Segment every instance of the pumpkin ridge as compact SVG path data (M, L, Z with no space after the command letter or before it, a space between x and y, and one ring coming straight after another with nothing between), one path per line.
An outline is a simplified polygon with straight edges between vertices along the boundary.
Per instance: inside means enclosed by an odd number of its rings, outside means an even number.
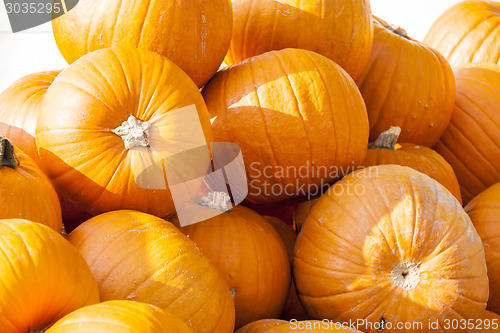
M500 25L500 20L498 20L498 22L492 27L490 27L490 30L486 33L484 37L478 45L473 52L470 53L470 55L469 62L473 62L473 60L475 56L480 50L482 46L483 46L485 42L496 30ZM496 16L494 15L490 16L492 17ZM486 20L482 22L486 22L488 20Z

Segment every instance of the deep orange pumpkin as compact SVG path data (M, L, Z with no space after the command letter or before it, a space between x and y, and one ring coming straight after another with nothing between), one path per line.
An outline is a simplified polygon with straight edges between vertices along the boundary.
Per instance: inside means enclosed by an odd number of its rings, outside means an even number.
M277 231L259 214L243 206L237 206L228 211L204 221L180 228L182 232L189 236L214 263L225 278L234 296L236 315L236 329L256 320L277 317L281 314L290 286L291 276L287 250ZM179 225L178 219L174 218L172 223Z
M168 311L180 318L195 332L233 333L234 321L234 303L229 289L223 278L216 268L191 240L184 235L172 224L155 216L136 211L123 210L105 213L92 218L79 226L68 236L68 240L82 253L98 283L101 300L133 300L152 304Z
M343 69L327 58L310 51L294 49L286 49L278 51L272 51L249 59L220 71L202 90L213 124L215 140L233 142L240 146L244 157L249 187L249 194L245 202L253 207L272 206L279 202L316 191L350 171L364 159L368 142L368 121L364 103L355 83Z
M500 220L500 183L497 183L478 195L466 205L465 210L469 215L477 231L483 242L488 272L490 291L490 296L488 302L488 309L495 312L500 312Z
M54 80L61 71L47 71L27 75L16 81L4 91L0 95L0 133L12 140L16 146L24 152L30 157L39 165L41 164L37 150L35 137L36 125L40 106L47 90ZM62 216L66 229L70 231L77 225L91 217L91 215L83 211L72 203L62 195L58 193L61 206Z
M363 167L388 164L395 164L410 167L429 176L437 181L451 192L461 204L461 199L460 188L455 174L451 166L445 159L432 149L422 146L409 143L397 143L400 131L399 127L393 127L382 133L373 144L369 146L366 157L363 163Z
M445 58L434 49L409 37L403 29L395 27L380 19L374 17L374 41L371 57L363 73L356 81L366 103L370 125L370 140L374 141L380 134L391 126L399 126L402 130L401 141L428 146L434 145L445 130L450 120L455 99L455 82L452 69Z
M85 261L75 248L58 233L46 226L26 220L16 219L5 219L0 221L0 280L2 284L0 291L0 332L19 333L36 332L60 319L67 314L81 307L99 302L99 297L97 285Z
M266 0L232 0L234 17L233 30L230 49L225 59L226 63L230 65L269 51L287 48L294 48L310 50L323 55L333 60L341 66L354 78L358 77L369 59L373 36L370 5L368 0L347 1L343 0L333 0L329 1L313 0L300 1L295 0L270 1Z
M87 0L78 2L74 9L52 21L55 40L63 56L70 64L89 52L113 46L136 47L152 51L167 57L187 73L198 86L202 87L215 73L221 64L229 46L232 28L232 9L230 0L216 0L204 1L194 0L172 1L153 0L149 1L131 0L122 1L106 0Z
M20 150L15 147L10 140L0 136L0 201L2 202L0 212L0 219L15 218L26 219L43 224L59 232L62 232L62 226L61 209L57 195L51 183L42 171L30 157Z
M432 320L438 320L443 332L455 332L444 328L444 320L477 319L485 308L488 297L488 283L484 253L481 241L468 216L455 198L440 183L410 168L396 165L381 165L353 172L331 187L313 206L297 239L294 256L294 277L300 299L309 314L315 318L327 318L338 322L355 321L365 319L372 324L356 327L366 332L378 332L381 323L416 322L425 324ZM394 327L390 332L419 332L417 327L398 330Z
M125 332L156 333L192 333L193 331L181 320L174 315L159 308L153 305L140 302L120 300L118 301L109 301L98 304L87 306L77 310L65 316L49 328L45 333L121 333Z
M44 168L58 190L81 207L93 214L119 209L134 209L165 217L175 210L169 189L140 187L135 179L134 168L153 156L172 152L172 144L179 132L186 129L186 124L169 115L170 111L195 104L206 141L212 141L209 117L202 96L194 83L182 70L169 60L150 51L122 48L109 48L91 53L78 60L60 74L49 88L44 99L37 125L37 144ZM127 140L134 137L133 130L123 137L116 131L124 127L123 122L127 125L134 121L134 126L149 126L146 130L142 130L136 146L129 146ZM190 166L199 174L203 174L208 168L208 160L206 165L199 163ZM166 180L162 175L158 182L165 186ZM189 142L178 142L185 145L189 148Z
M434 148L438 153L444 157L454 170L461 188L462 199L465 205L475 196L490 186L500 181L500 113L498 109L500 102L500 67L494 65L488 66L470 65L455 70L457 86L457 99L451 121L447 129Z
M496 64L500 65L500 2L496 1L487 1L470 0L457 3L444 12L433 24L424 39L424 42L434 47L446 57L453 66L462 65L468 63L483 63Z

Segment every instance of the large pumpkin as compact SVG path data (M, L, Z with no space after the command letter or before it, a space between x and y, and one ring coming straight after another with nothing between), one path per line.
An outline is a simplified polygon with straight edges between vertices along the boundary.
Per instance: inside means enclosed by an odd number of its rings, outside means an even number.
M488 187L500 181L500 113L498 109L500 102L500 66L493 66L470 65L456 70L457 96L455 107L449 126L434 149L447 160L454 169L461 188L462 199L465 204Z
M358 77L369 59L373 36L370 5L368 0L358 0L354 1L336 0L327 1L315 0L308 0L304 1L294 0L271 1L267 0L232 0L234 17L231 45L224 62L230 65L269 51L287 48L294 48L310 50L323 55L333 60L341 66L353 77Z
M97 285L85 261L75 248L59 234L46 226L26 220L14 219L0 220L0 280L2 284L0 291L0 332L17 333L35 332L53 323L69 313L81 307L99 302L99 297Z
M455 198L438 182L425 175L410 168L396 165L381 165L353 172L330 188L313 206L297 239L294 256L294 277L300 299L309 314L315 318L326 318L340 322L366 320L357 328L366 332L378 332L382 328L388 332L418 332L419 328L415 326L397 327L396 323L421 323L426 326L430 321L438 320L443 332L455 332L445 328L445 320L476 319L485 308L488 297L488 283L484 253L481 241L468 216Z
M401 129L397 127L392 127L380 135L374 143L369 146L366 157L363 163L364 167L388 164L395 164L410 167L427 175L437 181L451 192L461 204L461 199L460 188L455 174L449 163L441 156L433 150L424 146L407 143L397 143Z
M199 146L199 141L212 141L209 117L201 94L190 78L171 61L150 51L124 48L109 48L88 54L71 65L59 75L48 89L42 105L37 125L37 144L44 168L58 190L81 207L93 214L119 209L134 209L165 217L174 211L174 206L164 173L160 169L160 175L154 179L153 187L138 183L139 176L138 169L154 156L164 156L171 155ZM186 168L202 176L207 171L209 160L193 163ZM183 108L191 105L196 106L198 117L190 121L182 120ZM199 139L196 130L201 126L206 136Z
M234 323L234 304L229 288L216 268L191 240L184 235L172 224L155 216L136 211L122 210L98 215L80 225L68 237L69 241L82 253L99 285L99 290L102 300L133 300L152 304L168 311L180 318L195 332L229 333L233 331Z
M356 81L366 103L370 125L370 140L374 141L380 134L391 126L398 126L402 128L401 141L430 146L434 145L445 130L450 120L455 99L455 84L453 72L446 59L434 49L409 37L403 29L395 27L380 19L374 17L374 41L371 57L363 73Z
M499 42L500 36L500 2L496 1L488 1L468 0L456 4L447 10L435 21L425 37L424 42L434 47L446 57L453 66L457 66L467 63L479 63L500 64L500 46Z
M61 209L57 195L50 181L32 159L23 152L15 147L10 140L0 136L0 199L1 203L0 215L0 219L13 218L17 218L26 219L46 225L58 232L62 232L62 226Z
M109 301L84 307L73 312L58 321L47 330L46 333L130 333L136 332L145 333L192 333L193 331L181 320L174 315L159 308L153 305L139 302L120 300L118 301Z
M203 86L217 70L221 64L229 46L232 28L232 9L230 0L212 0L208 1L192 0L173 1L155 0L150 1L132 0L121 1L113 0L82 0L68 13L52 20L52 24L55 40L63 56L70 64L89 52L113 46L137 47L158 53L170 59L189 75L199 87Z
M216 141L229 141L239 145L243 153L250 193L245 201L252 206L270 206L295 196L303 196L312 191L317 191L361 163L365 155L368 138L368 122L364 102L354 82L344 70L327 58L310 51L294 49L266 52L220 71L204 88L203 93L210 115L213 119L213 128Z
M16 81L4 91L0 95L0 133L12 140L16 146L22 150L39 165L41 164L37 150L35 137L36 125L40 106L47 90L54 80L61 71L47 71L27 75ZM72 226L77 225L92 216L84 212L59 193L62 215L66 229L72 230Z
M234 327L238 328L255 320L278 317L281 313L287 297L291 281L289 261L286 248L277 231L261 216L250 209L243 206L236 206L228 211L204 221L181 228L179 229L195 242L217 267L225 278L234 297L236 316L236 323ZM179 222L176 217L172 222L179 226Z
M469 215L477 231L483 242L488 272L490 291L490 296L488 302L488 309L495 312L500 312L500 220L500 183L497 183L478 195L466 205L465 210Z

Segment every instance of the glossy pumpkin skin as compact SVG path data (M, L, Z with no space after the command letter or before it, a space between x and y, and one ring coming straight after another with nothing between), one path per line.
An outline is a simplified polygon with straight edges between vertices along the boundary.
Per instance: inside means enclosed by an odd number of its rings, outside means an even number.
M0 292L0 332L24 333L43 328L58 320L67 314L81 307L99 302L99 297L97 285L85 261L75 248L58 233L46 226L26 220L16 219L2 219L0 223L0 278L2 285Z
M180 228L180 230L196 243L215 265L226 279L228 285L234 296L236 315L236 329L256 320L278 317L281 313L287 297L291 282L290 267L286 247L275 229L259 214L243 206L237 206L228 211L201 222ZM173 223L179 226L179 222L175 217Z
M469 215L483 243L487 266L490 290L490 296L488 302L488 309L495 312L500 312L500 239L500 183L497 183L478 195L466 205L465 210Z
M137 183L133 169L154 155L172 151L171 139L181 127L187 125L168 116L170 111L195 104L206 141L212 141L209 117L202 97L192 80L168 59L149 51L123 48L109 48L88 54L74 63L57 77L49 88L44 99L37 125L37 144L44 168L59 191L93 215L107 211L122 209L134 209L165 217L175 210L169 189L159 189L140 187ZM150 147L135 147L127 149L121 137L112 132L131 116L150 124ZM199 163L192 168L204 173L206 166ZM162 175L158 182L165 184L167 179Z
M293 263L293 253L297 235L293 229L283 221L278 218L270 216L263 216L274 228L278 233L287 250L287 254L291 268ZM287 298L280 317L287 320L294 319L301 320L309 318L298 298L295 285L292 278Z
M169 222L154 216L136 211L124 210L101 214L87 221L70 233L68 240L80 251L87 262L98 284L102 301L113 300L133 300L152 304L168 311L180 318L195 332L208 332L227 333L233 331L234 321L234 303L230 292L223 278L216 268L194 243Z
M354 78L360 75L370 56L373 35L370 4L368 0L352 1L335 0L331 1L309 0L305 1L293 0L274 1L260 0L233 0L233 33L229 50L224 62L230 65L269 51L290 48L306 49L323 55L333 60L342 67Z
M49 328L45 333L131 333L135 332L148 333L192 333L193 331L181 320L174 315L159 308L153 305L140 302L132 301L119 300L117 301L109 301L81 308L65 316Z
M397 136L395 136L391 129L381 134L375 143L369 146L363 166L366 167L379 165L392 164L400 165L409 167L425 174L437 181L451 192L456 199L462 204L461 198L460 189L455 173L449 163L435 151L427 147L410 143L399 143L391 144L386 140L384 144L384 138L397 140Z
M294 255L294 277L299 296L308 313L315 318L326 318L340 322L361 319L365 319L372 323L372 327L356 327L365 332L377 332L376 324L384 320L391 323L404 322L423 322L439 319L443 332L453 332L444 328L443 319L476 319L485 308L488 297L488 282L482 243L469 218L456 199L441 185L431 178L408 167L393 165L381 165L357 171L348 175L328 190L312 208L298 237ZM418 332L414 329L402 329L398 332ZM396 332L395 326L392 330L386 328L387 332Z
M268 331L270 329L279 325L287 323L287 321L278 319L262 319L249 323L235 331L235 333L264 333Z
M0 211L0 219L17 218L26 219L43 224L53 229L58 232L62 232L62 226L61 209L57 195L50 181L44 173L30 157L20 150L13 146L11 141L0 136L0 145L5 145L6 153L0 159L0 202L2 203ZM12 165L5 165L10 158Z
M40 106L47 89L61 71L46 71L30 74L25 76L16 81L0 94L0 133L11 140L38 164L40 164L35 139L36 124Z
M370 124L370 140L375 141L380 134L391 126L399 126L402 130L400 138L402 142L408 142L430 147L436 143L448 125L452 114L455 97L455 82L452 69L445 58L434 49L409 37L402 28L397 30L386 22L374 16L374 38L373 47L370 59L363 73L356 81L365 100Z
M462 199L465 205L475 196L490 186L500 181L500 114L497 109L500 104L500 66L491 66L469 65L455 70L457 85L457 97L452 119L447 129L434 148L438 153L444 157L454 170L461 188Z
M294 49L267 52L218 72L202 91L213 121L212 125L216 141L228 141L239 145L244 157L249 187L246 203L254 207L270 207L290 198L307 195L308 189L312 190L330 183L349 169L360 164L364 158L368 139L368 121L363 100L354 82L344 70L327 58L310 51Z
M500 65L500 46L499 42L500 36L500 2L496 1L486 1L468 0L456 4L448 9L435 21L425 37L424 42L436 48L440 53L444 55L453 66L457 66L469 63L483 63L496 64Z
M145 49L161 54L171 60L187 73L198 86L202 87L215 73L221 64L229 46L232 28L232 9L230 0L220 0L202 1L196 0L168 1L154 0L147 2L136 0L117 1L111 0L89 0L80 2L68 13L51 21L57 46L68 63L72 63L89 52L113 46L120 46Z
M41 164L37 150L35 137L36 125L40 106L47 90L54 80L61 71L46 71L27 75L16 81L4 91L0 95L0 133L11 140L40 166ZM63 219L66 225L76 225L91 217L61 195L59 195Z

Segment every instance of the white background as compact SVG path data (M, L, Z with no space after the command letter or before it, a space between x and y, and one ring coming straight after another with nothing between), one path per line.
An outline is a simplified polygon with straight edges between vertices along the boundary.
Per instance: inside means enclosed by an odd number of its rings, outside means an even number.
M56 46L52 35L50 23L45 24L20 33L12 34L3 2L0 2L0 92L14 81L24 75L34 72L45 70L61 69L67 66ZM372 12L389 23L403 27L412 37L418 40L422 40L434 20L446 9L452 5L461 1L458 0L371 0Z

